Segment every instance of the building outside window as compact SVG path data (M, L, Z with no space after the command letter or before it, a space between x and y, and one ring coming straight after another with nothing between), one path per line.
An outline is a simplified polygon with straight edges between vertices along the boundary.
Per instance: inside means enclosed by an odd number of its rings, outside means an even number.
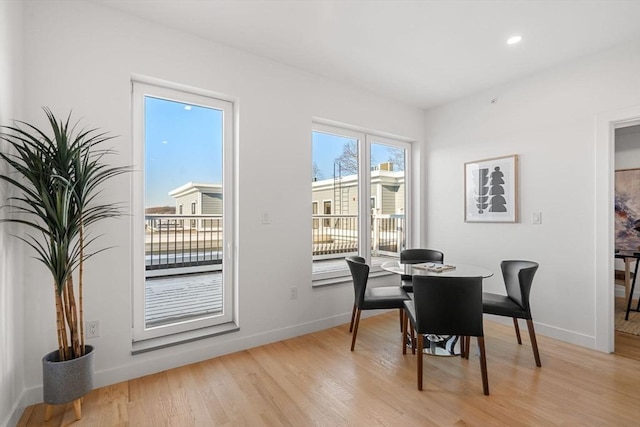
M312 272L315 281L348 276L349 272L343 257L351 255L362 255L372 266L372 271L376 271L384 260L398 258L401 250L407 246L408 229L410 222L407 196L410 185L408 169L411 144L406 142L359 131L321 124L314 124L312 134L312 163L313 173L311 186L312 200L323 200L323 212L320 216L313 210L313 224L323 225L312 228L313 247L312 252Z

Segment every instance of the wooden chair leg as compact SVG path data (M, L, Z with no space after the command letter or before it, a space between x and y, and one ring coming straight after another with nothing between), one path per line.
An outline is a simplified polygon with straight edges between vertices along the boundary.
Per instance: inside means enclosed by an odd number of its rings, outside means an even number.
M469 358L471 343L471 338L470 336L466 336L465 338L464 336L465 342L465 351L464 358L468 360Z
M518 343L520 345L522 344L520 332L518 323L518 319L514 317L513 320L515 330Z
M423 391L423 345L424 335L418 332L417 337L417 374L418 390Z
M466 338L468 337L464 336L460 336L459 338L460 344L460 355L462 358L466 358L467 351L466 350L467 345Z
M399 311L400 329L401 333L403 330L403 319L404 309L400 308Z
M480 350L480 359L482 378L483 387L483 391L484 395L489 395L489 391L488 378L486 358L484 338L483 336L479 336L477 339Z
M527 325L530 337L532 347L536 364L537 367L541 367L541 363L538 349L536 336L532 319L527 319Z
M352 313L350 325L349 331L350 333L353 331L355 315L356 315L356 308L355 303L352 310Z
M409 326L410 326L411 346L412 350L412 354L415 355L416 351L416 337L415 330L413 326L414 325L410 323Z
M351 351L354 351L355 344L356 340L359 323L361 312L361 310L357 308L356 312L355 323L354 322L352 341L351 347Z
M407 326L408 321L408 317L406 313L407 312L403 312L402 325L402 355L406 355L407 338L408 328L408 324Z

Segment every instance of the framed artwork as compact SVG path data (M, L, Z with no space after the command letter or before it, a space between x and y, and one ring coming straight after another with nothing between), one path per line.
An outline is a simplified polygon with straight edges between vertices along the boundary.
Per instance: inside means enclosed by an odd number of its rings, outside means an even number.
M640 251L640 169L615 170L615 249L626 250Z
M508 222L512 223L518 221L518 155L499 157L469 162L465 163L465 222Z

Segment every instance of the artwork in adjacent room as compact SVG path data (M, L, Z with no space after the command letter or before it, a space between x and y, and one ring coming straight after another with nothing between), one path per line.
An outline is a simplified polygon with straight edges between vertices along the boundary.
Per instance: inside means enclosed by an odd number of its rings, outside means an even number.
M640 250L640 168L636 169L615 170L615 248L622 250L632 250L636 251Z
M509 156L499 157L469 162L465 163L465 222L518 222L518 155Z

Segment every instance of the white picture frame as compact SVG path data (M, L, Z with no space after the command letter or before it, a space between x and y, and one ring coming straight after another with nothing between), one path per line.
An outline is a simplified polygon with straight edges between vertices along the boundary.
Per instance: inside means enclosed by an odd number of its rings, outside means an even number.
M465 166L465 222L478 222L511 223L518 222L518 207L519 203L518 192L518 154L466 162Z

